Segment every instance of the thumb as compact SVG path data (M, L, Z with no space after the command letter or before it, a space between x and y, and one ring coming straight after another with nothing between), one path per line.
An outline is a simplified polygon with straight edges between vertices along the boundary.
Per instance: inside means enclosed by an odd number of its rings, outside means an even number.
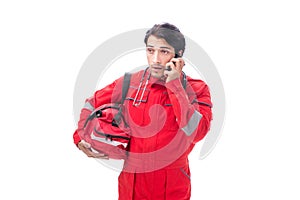
M91 144L86 142L86 141L83 140L81 141L84 147L87 148L91 148Z

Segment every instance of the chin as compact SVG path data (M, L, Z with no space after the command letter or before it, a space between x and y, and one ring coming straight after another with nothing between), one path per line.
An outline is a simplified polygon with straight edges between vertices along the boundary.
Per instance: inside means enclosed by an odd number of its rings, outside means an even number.
M151 76L156 78L160 78L164 76L163 75L159 73L151 72Z

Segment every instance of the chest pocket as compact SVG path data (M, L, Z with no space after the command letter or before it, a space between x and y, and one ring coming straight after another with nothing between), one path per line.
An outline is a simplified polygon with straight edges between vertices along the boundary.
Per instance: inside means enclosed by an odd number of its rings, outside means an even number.
M165 90L162 95L162 106L163 106L165 111L166 111L167 116L165 124L165 129L170 130L178 130L178 127L175 114L174 115L173 105L170 100L168 96L168 94Z
M126 96L125 100L133 101L131 102L135 104L136 105L141 105L139 104L146 103L148 101L149 91L150 93L149 89L142 88L138 89L137 87L130 86L129 91L128 89L127 98Z

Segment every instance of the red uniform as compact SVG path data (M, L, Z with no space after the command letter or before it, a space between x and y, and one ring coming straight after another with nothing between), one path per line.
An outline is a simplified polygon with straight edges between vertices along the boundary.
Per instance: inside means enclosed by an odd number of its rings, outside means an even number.
M179 78L166 83L159 79L150 76L149 72L145 70L132 74L130 86L125 102L125 117L131 129L132 133L131 139L128 148L129 153L127 158L124 163L124 167L119 177L119 200L186 200L190 199L191 191L190 170L189 172L188 156L196 143L202 139L207 133L209 129L212 116L211 110L212 104L208 87L203 81L193 79L187 76L187 84L185 90L183 87ZM95 93L94 96L87 100L85 106L82 110L78 124L78 128L73 135L75 145L80 141L79 133L82 131L83 124L86 118L93 109L103 104L120 101L123 76L109 85Z

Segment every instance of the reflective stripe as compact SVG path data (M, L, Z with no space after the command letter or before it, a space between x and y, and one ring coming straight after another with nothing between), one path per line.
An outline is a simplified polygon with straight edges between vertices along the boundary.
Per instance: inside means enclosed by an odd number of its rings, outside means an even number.
M94 132L92 132L91 135L91 139L104 143L108 144L113 146L124 145L126 146L127 144L116 141L112 141L104 138L102 137L98 137L94 135Z
M188 137L189 136L195 131L198 126L200 119L201 121L202 115L203 114L201 114L197 111L195 111L191 117L188 123L185 127L181 128L185 133Z
M180 168L181 172L189 179L191 179L187 172L182 168Z
M94 109L94 106L92 105L88 102L86 102L83 108L87 109L91 111L95 110Z

